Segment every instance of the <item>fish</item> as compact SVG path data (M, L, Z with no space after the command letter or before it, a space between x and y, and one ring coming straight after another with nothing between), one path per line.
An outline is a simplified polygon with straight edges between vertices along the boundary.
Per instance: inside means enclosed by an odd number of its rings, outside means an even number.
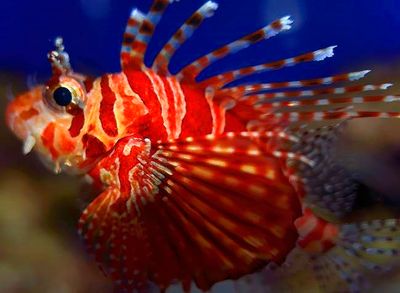
M190 292L193 284L205 292L220 281L240 278L261 270L270 264L283 265L292 251L299 249L322 261L336 248L342 249L370 269L375 267L374 260L364 260L364 254L397 256L399 239L392 235L399 232L398 219L382 219L375 222L343 225L333 220L351 213L356 198L357 182L335 157L335 143L347 121L360 118L400 118L400 112L370 111L357 110L357 105L398 102L400 96L384 94L369 96L368 91L386 91L391 83L348 85L363 78L371 70L364 70L310 79L263 83L240 83L241 78L268 71L273 71L303 63L322 61L333 56L335 45L271 62L262 63L221 73L202 80L197 77L211 64L257 43L271 39L291 28L291 16L283 16L258 30L196 59L175 73L170 73L170 59L206 20L214 15L218 7L217 2L207 1L187 19L165 44L149 66L144 61L149 43L163 14L175 0L154 0L148 13L133 8L124 33L120 55L121 71L94 77L75 72L61 37L55 39L55 48L47 54L53 74L47 82L15 97L8 105L6 111L6 124L23 143L23 154L34 152L56 173L65 172L86 178L100 193L83 211L78 222L78 232L102 272L113 281L116 292L146 292L154 284L163 292L174 284L180 284L185 292ZM345 264L346 259L336 257L334 269L346 287L341 291L358 292L358 273ZM318 121L330 124L321 126Z

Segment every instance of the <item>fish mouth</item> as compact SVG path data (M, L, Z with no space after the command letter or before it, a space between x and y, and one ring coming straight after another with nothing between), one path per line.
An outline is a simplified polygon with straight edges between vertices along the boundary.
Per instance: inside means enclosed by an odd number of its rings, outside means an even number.
M38 87L34 89L15 98L9 102L6 108L5 119L6 124L11 131L21 140L23 141L23 153L26 154L30 153L36 144L37 138L35 134L35 120L39 115L39 111L35 107L39 99L41 99L42 87Z

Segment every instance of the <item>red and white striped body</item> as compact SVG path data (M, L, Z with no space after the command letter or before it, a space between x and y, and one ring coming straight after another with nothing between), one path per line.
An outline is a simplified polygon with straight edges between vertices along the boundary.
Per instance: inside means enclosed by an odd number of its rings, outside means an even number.
M333 46L287 58L225 72L200 82L195 79L210 64L224 57L289 29L292 22L287 15L190 63L174 76L168 70L169 61L182 43L188 39L205 19L213 15L218 6L214 1L205 2L177 31L165 45L148 68L143 62L149 41L163 13L174 0L155 0L147 15L134 8L132 12L124 35L121 53L122 72L102 76L94 80L73 72L61 39L56 39L56 49L48 54L53 73L48 83L19 96L8 105L6 116L7 124L24 143L24 153L36 150L57 172L68 171L89 175L101 192L83 212L79 222L79 232L101 268L114 282L118 291L144 290L149 281L164 289L178 280L188 292L193 281L200 289L207 290L218 281L240 277L258 270L270 262L282 263L296 244L311 253L323 253L339 242L340 235L336 226L314 216L308 206L317 206L334 213L351 210L354 199L353 182L335 161L330 151L338 125L320 135L319 131L301 134L299 129L288 131L286 127L302 122L370 117L391 118L400 116L398 112L346 110L356 104L397 101L399 96L386 95L364 96L366 91L385 90L390 84L344 86L336 84L360 79L370 72L366 70L319 78L229 87L229 83L256 73L276 70L301 63L320 61L333 56ZM334 95L360 93L363 96L338 98ZM274 94L261 92L272 89L282 89ZM311 110L305 111L297 106L312 106ZM321 105L334 108L320 109Z
M175 77L166 77L160 76L149 70L144 72L138 71L131 71L106 75L94 81L92 90L88 94L88 102L84 116L84 122L79 130L74 127L73 132L80 132L86 158L80 165L85 168L93 163L93 158L97 162L109 153L121 139L129 137L125 141L128 149L134 140L137 144L148 144L149 152L154 153L152 145L175 140L211 135L216 137L227 132L240 132L245 130L243 123L236 117L227 113L226 109L214 102L212 98L207 96L204 90L192 86L179 83ZM95 181L99 180L100 169L94 168L93 172ZM132 164L130 169L135 168L136 164ZM131 181L137 179L131 177Z
M148 138L152 143L164 141L181 139L202 136L209 134L218 135L228 131L245 131L245 125L237 118L227 113L226 109L214 102L212 98L208 96L203 89L179 83L175 77L165 77L157 75L151 70L145 71L129 71L116 74L108 74L94 81L92 90L88 94L88 101L84 114L85 122L80 130L83 134L82 139L87 158L99 157L99 154L108 152L119 139L130 136L140 139Z

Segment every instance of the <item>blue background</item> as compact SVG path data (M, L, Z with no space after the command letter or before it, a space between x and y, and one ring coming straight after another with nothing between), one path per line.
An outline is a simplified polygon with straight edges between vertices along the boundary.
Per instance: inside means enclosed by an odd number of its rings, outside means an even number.
M331 45L340 45L335 51L335 56L321 64L319 62L278 71L261 75L258 79L269 80L282 80L300 77L316 77L340 72L373 68L379 66L390 72L397 65L392 61L400 58L400 29L399 4L398 0L342 0L338 1L326 0L313 1L299 0L218 0L220 6L215 16L204 23L201 28L178 53L173 60L171 69L175 70L194 59L226 43L234 40L261 27L275 19L290 14L295 22L291 30L228 58L212 66L206 73L210 74L247 65L285 58ZM97 74L119 71L119 53L122 36L128 16L132 8L137 7L146 13L150 5L151 0L69 0L49 1L16 0L12 1L2 1L0 13L0 71L12 71L26 75L37 75L39 80L45 79L50 73L46 57L46 53L52 48L52 40L58 35L63 36L75 71L84 73ZM156 38L151 42L150 53L147 57L148 62L168 38L193 11L206 1L202 0L182 0L171 6L158 28Z

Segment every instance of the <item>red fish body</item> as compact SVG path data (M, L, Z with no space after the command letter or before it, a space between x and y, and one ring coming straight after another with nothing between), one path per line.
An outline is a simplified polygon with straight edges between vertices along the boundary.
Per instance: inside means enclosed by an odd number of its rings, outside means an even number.
M143 60L149 40L163 12L172 1L155 0L148 14L133 10L124 35L121 57L122 71L92 79L73 72L61 40L56 39L56 49L48 54L54 75L48 83L20 96L10 103L7 110L7 123L17 136L24 141L24 154L33 149L57 172L66 171L87 175L100 190L100 194L83 212L79 222L79 232L102 270L114 281L117 291L145 290L150 281L164 289L179 281L188 292L192 282L205 291L218 281L239 278L262 268L270 262L281 264L297 245L311 254L328 254L332 247L341 247L347 236L341 232L341 227L314 216L312 209L318 208L340 217L351 210L355 195L355 183L334 159L332 147L340 128L338 123L329 128L312 129L312 122L324 120L343 120L366 117L399 117L400 113L351 111L336 105L398 101L398 96L382 96L338 99L335 95L386 89L390 84L344 86L339 83L361 79L369 71L361 71L314 79L250 85L226 86L231 82L254 73L273 70L305 62L320 61L333 55L334 46L274 62L261 64L224 73L200 82L196 82L197 75L211 63L262 40L268 39L290 28L291 19L284 17L253 33L195 60L175 75L169 74L168 63L175 51L218 6L209 0L187 20L161 51L150 68L145 66ZM309 131L296 127L297 122L309 124ZM298 106L316 106L307 112ZM273 93L260 92L271 89L280 90ZM309 90L309 85L322 87ZM335 107L323 109L319 105Z

